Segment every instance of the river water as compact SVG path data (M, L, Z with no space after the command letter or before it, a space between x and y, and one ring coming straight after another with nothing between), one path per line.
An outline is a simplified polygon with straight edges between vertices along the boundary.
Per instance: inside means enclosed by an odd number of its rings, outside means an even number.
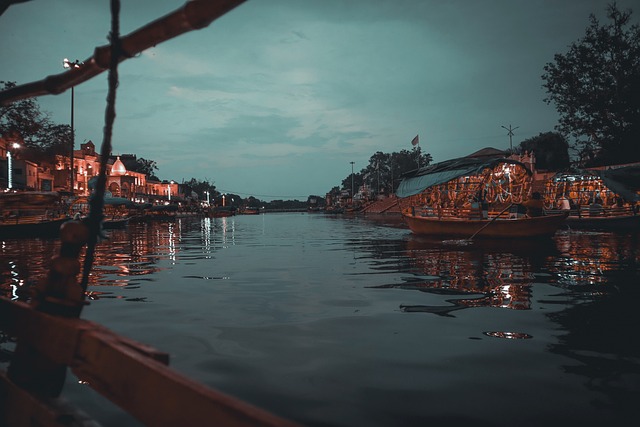
M640 310L640 235L633 233L559 231L553 239L537 242L436 241L415 236L395 217L365 217L299 213L266 214L210 219L179 219L174 223L130 224L127 229L109 231L109 238L100 244L90 283L90 303L81 316L170 354L172 367L187 376L277 414L310 426L374 426L471 425L476 426L619 425L636 418L640 392ZM8 297L37 280L47 270L47 261L58 249L58 242L32 239L0 241L0 290ZM104 425L137 426L137 422L69 374L63 395Z

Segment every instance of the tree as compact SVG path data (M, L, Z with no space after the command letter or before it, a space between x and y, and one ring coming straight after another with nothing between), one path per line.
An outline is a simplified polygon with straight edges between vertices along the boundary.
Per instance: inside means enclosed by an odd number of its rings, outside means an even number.
M39 106L35 99L29 98L12 103L6 106L0 106L0 135L18 135L24 145L20 151L22 157L38 162L50 161L55 154L69 155L71 140L71 129L69 125L54 124L47 113L41 111ZM9 82L1 81L3 91L16 86L15 82Z
M354 194L364 183L375 193L384 193L391 194L395 192L396 185L399 181L401 174L415 169L429 165L432 161L432 156L429 154L422 154L420 147L417 147L412 150L403 150L389 154L378 151L370 157L368 165L359 172L353 174ZM342 189L351 191L351 173L342 182Z
M157 164L155 161L142 158L137 158L136 161L135 171L141 173L145 174L149 178L158 180L158 179L154 172L158 170Z
M607 15L612 23L601 25L593 14L589 18L590 24L584 37L571 45L567 53L554 55L554 62L544 65L545 73L542 77L548 95L544 102L555 104L561 118L557 129L565 135L572 135L576 140L575 147L584 165L626 163L640 160L640 151L635 147L640 139L640 26L630 24L632 11L620 11L615 3L608 6Z
M363 178L363 173L354 172L353 174L349 174L342 182L342 189L347 191L351 194L357 194L358 190L364 183ZM352 187L352 182L353 184L353 190ZM353 175L353 180L352 178Z
M216 198L220 196L220 194L216 189L215 185L212 184L207 181L200 181L192 177L190 180L183 183L183 192L189 197L192 193L192 192L197 194L199 198L206 201L206 197L205 192L209 191L209 200L213 203Z
M569 144L566 138L561 134L557 132L540 133L538 136L530 138L521 142L513 151L519 154L526 152L531 152L535 153L536 164L536 168L553 171L559 171L567 169L570 165L569 150Z

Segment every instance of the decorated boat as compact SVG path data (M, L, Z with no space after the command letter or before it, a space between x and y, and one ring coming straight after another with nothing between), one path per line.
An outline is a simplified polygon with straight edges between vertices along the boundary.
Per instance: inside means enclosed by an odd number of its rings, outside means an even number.
M558 173L548 180L545 186L544 199L549 212L557 212L563 209L568 210L567 227L574 229L617 230L628 230L640 228L640 217L638 209L640 200L640 165L630 165L599 170L580 170Z
M23 192L10 192L0 193L0 238L41 237L58 237L60 226L69 219L62 202L60 194L56 192L47 192L25 191Z
M513 159L496 157L490 158L464 157L430 165L405 174L396 192L401 206L403 218L413 233L421 235L440 237L473 238L527 238L552 236L564 223L568 213L538 216L523 215L517 207L530 197L531 189L531 173L525 164Z

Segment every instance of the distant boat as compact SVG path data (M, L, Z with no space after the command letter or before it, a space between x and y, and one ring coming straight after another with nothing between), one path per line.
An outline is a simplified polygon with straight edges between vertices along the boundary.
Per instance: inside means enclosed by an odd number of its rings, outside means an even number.
M329 214L340 214L344 213L344 208L335 206L329 206L325 208L324 213Z
M123 228L127 226L132 216L131 212L135 210L137 213L137 205L129 199L120 197L106 196L104 199L104 215L102 225L102 229L110 229ZM81 217L87 216L90 208L90 198L84 197L79 197L72 203L69 214L74 216L79 213Z
M0 193L0 238L41 237L58 237L61 225L70 219L61 205L61 198L58 192L18 192Z
M209 216L214 218L235 216L235 211L236 211L235 207L229 206L214 206L216 207L211 207L209 210Z
M256 215L260 213L260 208L255 206L248 206L241 210L240 213L246 215Z

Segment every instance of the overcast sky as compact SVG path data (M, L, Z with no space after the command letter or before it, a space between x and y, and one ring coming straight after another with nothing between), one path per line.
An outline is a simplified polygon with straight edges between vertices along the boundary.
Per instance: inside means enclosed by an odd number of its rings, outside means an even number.
M542 132L553 131L558 118L554 105L547 105L541 79L544 65L584 35L590 12L606 22L607 0L250 0L207 27L167 41L121 64L112 153L131 153L158 163L158 177L179 182L193 178L212 181L219 191L264 199L304 199L311 194L323 195L351 173L351 160L357 173L376 151L389 153L412 148L411 141L418 133L421 148L437 162L469 154L485 147L508 149L510 140L504 127L514 126L513 145ZM62 71L62 58L85 60L91 56L95 47L106 45L109 28L109 0L35 0L10 7L0 18L0 80L28 83ZM76 144L90 139L99 147L103 138L107 72L75 88ZM185 4L178 0L122 0L121 35L127 34ZM70 123L70 92L36 99L56 123ZM634 8L635 0L617 0L620 9ZM633 16L638 23L637 6Z

